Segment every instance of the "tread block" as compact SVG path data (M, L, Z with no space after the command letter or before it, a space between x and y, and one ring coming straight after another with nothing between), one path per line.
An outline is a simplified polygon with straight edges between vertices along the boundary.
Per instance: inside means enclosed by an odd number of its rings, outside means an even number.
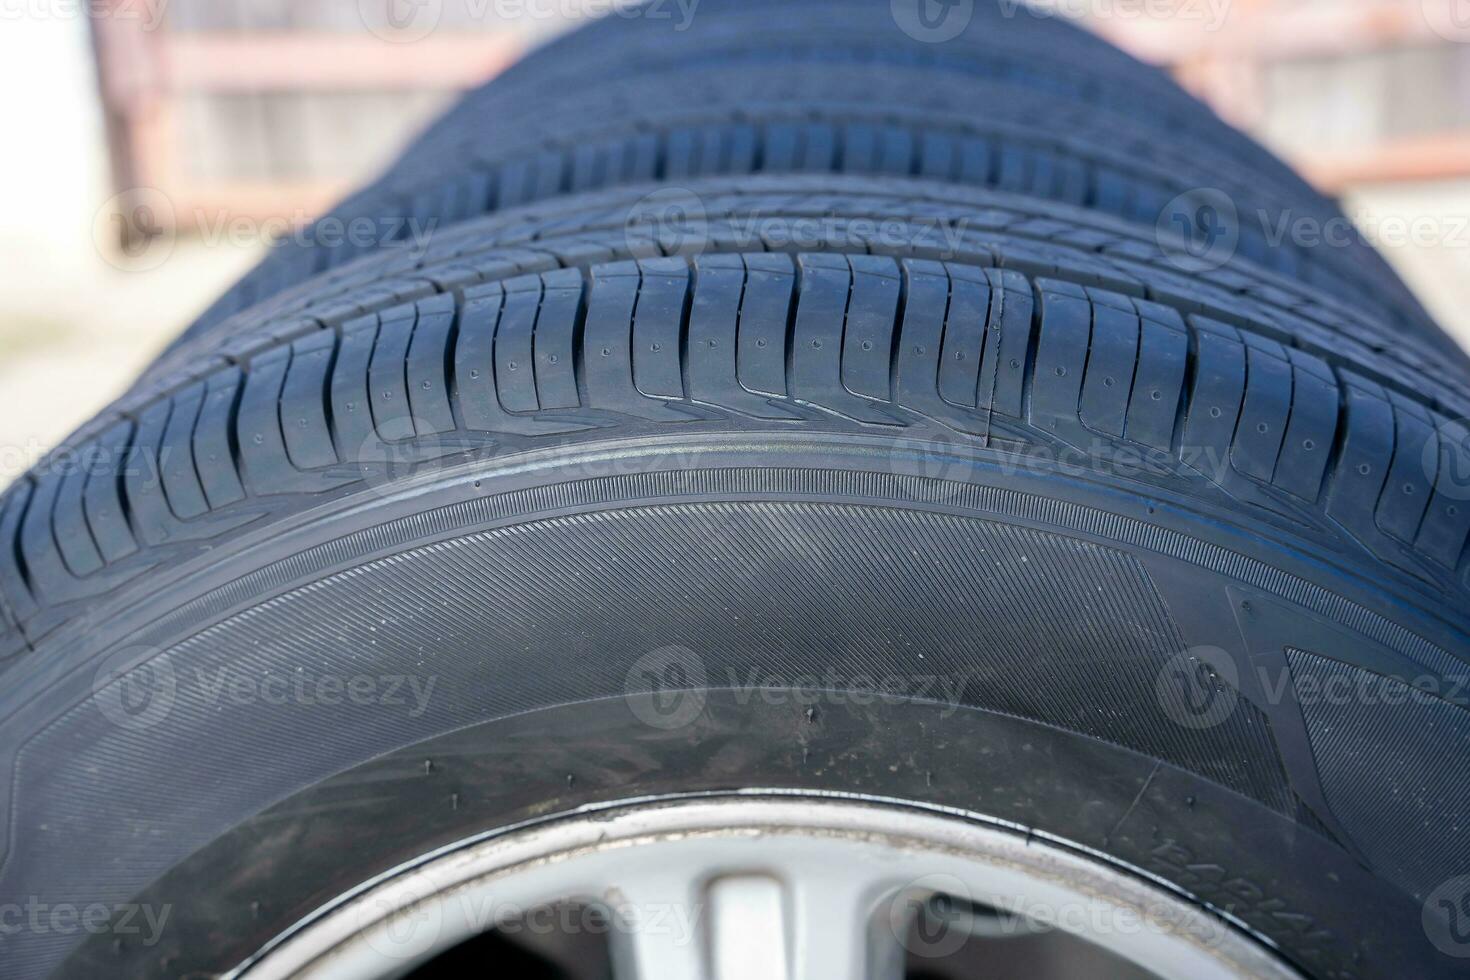
M986 332L997 355L991 359L993 370L983 368L978 401L979 407L1018 419L1024 416L1025 381L1032 344L1036 298L1029 281L1017 272L992 268L983 270L993 292ZM957 267L950 266L951 275L958 274Z
M336 431L336 442L342 462L359 463L375 454L380 442L373 424L369 372L378 330L378 316L367 316L344 324L330 383L330 399L333 425Z
M874 400L891 401L890 371L901 282L898 266L891 258L855 255L849 258L853 274L852 299L844 332L841 359L842 382L848 391Z
M1380 386L1345 372L1345 420L1339 457L1327 503L1327 513L1360 539L1368 539L1376 530L1375 512L1394 452L1396 429L1392 408Z
M624 261L593 268L583 337L584 349L583 360L590 407L612 410L637 417L667 420L688 420L691 416L666 407L662 399L646 397L634 383L634 344L666 343L668 334L669 293L680 290L677 282L653 286L656 297L663 290L663 298L649 307L649 335L636 339L638 331L631 329L639 303L643 276L638 262ZM682 312L682 293L678 300L678 310ZM656 375L650 383L659 383L660 377Z
M1036 348L1035 365L1031 396L1031 422L1042 430L1064 435L1077 430L1083 374L1091 333L1092 305L1083 289L1073 284L1051 280L1038 280L1036 285L1039 298L1041 322Z
M1394 455L1376 511L1376 521L1379 528L1406 544L1413 544L1434 488L1440 457L1437 434L1423 410L1394 398L1393 402L1396 431Z
M619 261L593 270L584 338L587 387L593 405L616 408L631 407L640 396L633 387L631 346L627 324L632 321L639 293L640 276L636 263Z
M887 125L880 129L879 157L877 163L878 173L905 176L916 170L916 149L913 129Z
M958 418L960 414L940 397L938 386L945 318L951 284L949 271L939 262L910 259L901 263L905 297L894 374L894 396L897 403L912 411L943 420L953 426L967 430L975 428L973 419Z
M771 122L764 127L764 139L761 146L760 169L773 172L797 170L800 148L800 130L797 124L789 122Z
M20 528L19 544L33 588L40 600L53 602L70 598L75 578L64 563L53 529L53 512L56 498L62 483L62 474L54 470L45 473L35 480L33 493Z
M982 185L990 183L993 166L993 145L984 139L976 138L965 138L959 142L958 179L962 182Z
M1151 304L1136 304L1140 311L1138 360L1135 379L1130 395L1124 434L1131 441L1167 452L1171 447L1188 365L1189 337L1177 315L1173 318L1159 317Z
M398 441L414 437L416 431L412 417L412 407L407 393L406 363L408 350L418 312L411 306L400 306L381 314L377 339L368 372L372 417L377 436L385 442Z
M136 552L139 547L129 522L124 502L123 480L129 458L134 428L132 422L122 421L108 428L98 440L98 449L88 473L83 500L88 525L104 559L109 562L117 561Z
M830 172L837 157L838 136L834 125L822 123L807 123L802 129L801 170L816 173Z
M815 406L861 421L892 424L896 419L876 407L876 403L852 394L843 386L841 356L843 337L853 284L853 270L846 256L823 253L802 253L797 260L801 272L798 285L797 306L790 344L792 396Z
M652 181L658 177L659 152L658 135L654 133L641 133L634 137L627 145L623 161L623 178L627 181Z
M533 352L533 338L536 316L541 300L542 284L539 276L523 276L504 282L505 298L494 340L495 382L501 406L507 411L529 413L539 409L535 383Z
M747 274L739 319L737 359L739 381L747 390L779 397L788 395L786 372L788 325L795 299L796 270L789 256L777 253L748 255L745 259Z
M1245 348L1232 328L1212 323L1204 318L1193 317L1190 324L1196 328L1195 371L1183 432L1182 457L1184 462L1217 483L1224 481L1229 464L1229 455L1245 390L1246 376Z
M460 323L454 350L454 369L462 419L468 429L482 431L499 431L505 420L505 414L499 403L495 383L494 354L495 335L504 301L504 288L498 281L466 291L460 315Z
M242 473L245 484L253 496L295 491L304 488L287 454L281 426L280 404L282 388L291 359L291 348L279 348L252 359L247 373L236 421ZM140 419L140 440L146 430Z
M689 265L681 258L645 259L640 262L641 279L632 328L632 362L635 387L646 397L678 399L685 395L682 374L682 348L686 302L690 294Z
M990 316L992 293L988 280L975 270L958 271L958 267L950 270L950 288L947 309L943 318L943 329L938 378L939 390L944 400L958 407L975 408L979 403L979 384Z
M880 153L878 132L875 126L865 123L849 123L843 127L843 171L851 173L873 174L878 172Z
M21 549L18 545L21 522L29 509L34 489L34 480L28 476L18 480L7 490L0 511L0 540L6 544L0 548L0 596L6 604L10 614L19 624L30 620L39 609L27 579L27 574L21 559Z
M1420 527L1414 546L1442 565L1451 569L1457 568L1470 533L1470 432L1464 421L1452 422L1437 416L1432 419L1438 436L1439 461L1436 470L1434 491Z
M1293 397L1293 374L1288 361L1255 347L1248 347L1246 388L1231 454L1232 463L1237 471L1263 483L1271 482L1280 452Z
M569 189L573 191L583 191L599 187L605 182L611 156L611 148L607 143L597 144L583 143L573 148L570 168Z
M755 126L748 124L738 124L729 128L720 171L726 173L747 173L757 171L760 152L758 134Z
M293 465L300 469L313 469L335 464L338 460L327 412L330 379L337 350L337 337L334 331L322 331L294 342L280 401L281 424L288 456Z
M189 386L173 397L174 407L165 431L160 451L161 473L165 495L174 514L185 521L207 514L210 508L198 476L193 453L193 436L204 401L206 387L201 383Z
M1293 351L1293 395L1291 412L1272 482L1276 486L1306 501L1315 503L1320 494L1338 424L1340 395L1337 383L1326 364L1299 351Z
M958 146L956 139L952 134L940 131L926 130L920 135L919 162L919 176L932 179L953 179L957 168Z
M1140 325L1137 312L1131 308L1125 310L1100 302L1094 297L1092 348L1087 360L1081 395L1080 415L1084 423L1093 429L1120 438L1125 434L1131 391L1138 362Z
M677 127L667 132L666 141L665 178L681 178L695 175L700 171L699 160L700 145L697 133L691 127Z
M159 450L172 408L170 400L162 400L142 412L138 417L137 426L124 475L124 484L134 532L142 543L150 545L162 544L172 539L180 529L164 495L159 459ZM276 356L283 361L289 354L283 351ZM271 402L271 415L274 420L274 396Z
M53 523L56 540L68 569L75 576L82 577L101 570L105 563L86 522L83 497L88 471L86 456L80 456L64 466L53 512Z
M543 292L534 332L534 351L537 397L543 409L566 409L579 407L580 399L577 384L575 355L578 345L584 286L582 275L578 269L564 269L542 275Z
M704 255L696 262L698 287L694 292L690 310L688 333L689 357L687 363L689 395L692 399L757 417L787 419L796 417L767 398L748 391L738 382L737 351L739 322L746 285L746 270L742 255Z
M794 397L829 408L841 383L838 359L852 282L852 272L845 256L817 253L799 255L798 263L801 270L791 347L791 388Z
M456 301L454 296L446 294L423 300L417 304L417 321L408 352L405 368L410 402L417 433L421 436L454 431L457 427L450 401L450 384L448 374L448 352L455 320Z

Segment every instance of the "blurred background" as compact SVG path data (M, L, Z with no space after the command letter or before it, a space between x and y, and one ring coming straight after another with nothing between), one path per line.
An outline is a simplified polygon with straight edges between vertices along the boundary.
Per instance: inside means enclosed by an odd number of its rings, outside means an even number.
M21 473L67 433L115 397L176 333L263 254L271 235L308 220L376 171L455 94L500 72L523 51L615 0L0 0L0 81L5 89L7 145L0 159L4 220L0 225L0 486ZM1034 0L1047 14L1078 18L1144 59L1165 66L1227 119L1258 137L1334 196L1448 329L1470 348L1470 0ZM139 225L157 233L140 240Z

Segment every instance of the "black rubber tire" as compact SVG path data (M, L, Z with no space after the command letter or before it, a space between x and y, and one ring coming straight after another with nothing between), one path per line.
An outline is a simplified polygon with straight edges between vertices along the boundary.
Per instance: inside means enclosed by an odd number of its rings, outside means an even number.
M0 502L0 621L6 838L0 901L173 911L158 933L24 931L4 938L7 972L17 977L207 975L230 970L324 901L417 855L475 834L622 798L750 788L874 794L993 817L1111 858L1211 907L1314 977L1454 977L1461 962L1448 916L1470 874L1470 715L1457 681L1470 654L1470 456L1463 438L1465 371L1332 297L1236 258L1200 276L1183 275L1148 230L1085 209L919 180L775 176L694 180L559 198L463 224L419 254L388 249L305 284L180 350ZM694 714L660 715L639 677L677 667L689 677ZM854 698L881 678L892 696Z
M494 210L566 193L654 179L676 184L692 177L755 172L879 173L951 180L1095 208L1192 241L1181 253L1211 264L1232 251L1365 307L1395 331L1430 339L1447 357L1462 355L1335 206L1160 75L1063 22L1028 15L1001 17L1002 5L980 4L967 32L941 43L923 43L900 30L890 3L806 0L775 23L767 4L703 6L684 34L657 20L611 18L548 47L515 71L472 94L412 146L378 183L337 207L317 228L372 224L370 240L336 241L326 231L282 247L202 316L185 339L216 328L230 315L383 244ZM1302 221L1328 234L1294 241L1285 230Z

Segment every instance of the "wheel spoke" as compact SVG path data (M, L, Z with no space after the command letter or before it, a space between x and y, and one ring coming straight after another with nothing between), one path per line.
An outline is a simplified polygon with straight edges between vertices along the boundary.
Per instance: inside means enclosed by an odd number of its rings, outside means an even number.
M793 980L829 977L862 978L869 980L902 980L904 952L898 934L891 924L890 905L895 889L861 866L850 868L811 869L790 883Z
M612 934L612 957L615 980L661 980L665 978L687 978L691 980L715 980L709 969L709 937L705 920L705 897L697 882L675 868L664 870L645 870L633 880L617 886L606 895L619 921Z
M707 924L710 938L714 980L791 980L788 938L787 899L783 883L773 876L750 874L724 877L713 882L707 891L708 911Z

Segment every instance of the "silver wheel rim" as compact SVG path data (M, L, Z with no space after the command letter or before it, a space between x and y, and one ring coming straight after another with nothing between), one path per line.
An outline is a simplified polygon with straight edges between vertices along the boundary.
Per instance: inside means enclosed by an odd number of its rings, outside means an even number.
M1004 924L1062 929L1161 977L1300 979L1260 943L1194 903L1108 863L1022 834L959 817L864 800L745 796L643 804L579 815L453 848L337 902L292 930L230 976L356 980L401 976L446 949L536 909L570 903L604 910L617 980L806 980L831 977L900 980L906 956L942 956L951 938L915 935L912 925L919 906L939 894L1003 912L973 925L972 933Z

